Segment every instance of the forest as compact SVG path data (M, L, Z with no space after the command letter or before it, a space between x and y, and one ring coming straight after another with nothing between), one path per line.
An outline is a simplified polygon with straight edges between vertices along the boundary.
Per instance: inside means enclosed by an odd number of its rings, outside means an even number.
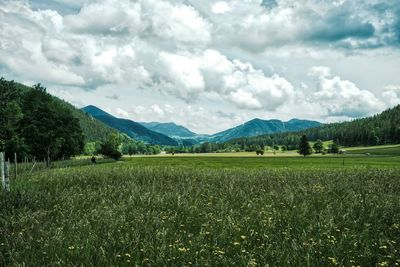
M5 151L7 158L13 159L16 152L19 160L27 158L41 161L45 160L49 166L53 160L65 159L81 154L94 155L101 153L101 147L112 145L112 150L121 152L125 154L159 154L161 150L158 146L149 145L126 136L96 120L68 103L49 94L43 86L39 84L29 87L10 81L0 78L0 122L2 126L0 130L0 151Z

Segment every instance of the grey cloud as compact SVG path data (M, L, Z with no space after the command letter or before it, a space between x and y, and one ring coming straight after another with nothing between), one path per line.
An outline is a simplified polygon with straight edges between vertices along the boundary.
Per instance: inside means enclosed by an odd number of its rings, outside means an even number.
M82 4L77 1L71 1L43 0L31 0L30 3L31 7L35 10L42 9L50 9L55 10L59 13L63 15L78 13Z
M111 95L104 96L108 99L113 100L119 100L119 96L115 94Z
M273 8L279 5L277 4L276 0L262 0L262 3L261 4L266 7L269 8Z
M311 41L322 42L327 42L329 43L339 41L348 38L367 39L373 36L375 32L374 26L370 23L361 21L361 18L354 17L348 10L337 10L327 16L325 20L322 19L320 24L317 23L312 32L309 38Z
M216 113L219 117L229 119L233 119L237 117L238 116L234 113L233 112L229 113L219 110L219 111L216 112Z

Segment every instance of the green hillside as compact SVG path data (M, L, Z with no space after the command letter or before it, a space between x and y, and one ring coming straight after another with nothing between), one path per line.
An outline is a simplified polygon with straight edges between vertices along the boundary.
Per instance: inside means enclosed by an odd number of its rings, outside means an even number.
M84 107L82 110L94 118L119 131L135 139L140 140L146 143L153 144L175 146L179 144L173 139L163 134L150 130L142 125L136 122L130 120L117 118L94 106L90 106Z
M79 120L79 123L83 132L86 143L91 142L96 142L104 140L113 133L118 133L118 131L114 129L109 127L103 123L95 119L71 104L54 96L53 97L54 101L66 108L70 111L73 116ZM22 91L26 92L33 89L30 87L16 82L16 87Z
M151 130L168 136L174 138L188 138L195 137L197 134L182 126L171 122L170 123L150 122L141 122L142 125Z

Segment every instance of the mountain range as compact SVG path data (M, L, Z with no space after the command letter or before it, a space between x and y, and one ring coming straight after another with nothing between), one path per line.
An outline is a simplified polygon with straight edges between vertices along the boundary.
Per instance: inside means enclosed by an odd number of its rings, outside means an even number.
M95 106L90 105L83 108L82 110L94 118L102 122L110 127L115 129L125 134L134 139L143 141L147 143L153 144L164 145L177 146L178 142L171 138L166 135L153 131L145 127L139 123L126 119L117 118L102 110Z
M167 123L153 122L143 122L139 123L131 120L117 118L111 115L97 107L93 106L88 106L82 109L83 111L112 128L116 129L135 139L141 140L152 144L169 145L173 146L178 144L189 145L207 142L214 142L221 143L232 139L244 137L249 137L266 134L288 132L298 131L306 129L320 126L321 123L314 121L294 119L287 121L254 119L243 124L212 135L207 135L197 134L182 126L171 122Z
M153 122L141 122L140 124L149 129L156 132L164 134L172 138L192 138L197 136L197 134L184 127L185 126L178 125L172 122L167 123Z
M251 137L266 134L278 133L299 131L305 129L317 127L321 125L321 123L314 121L294 119L287 121L275 120L263 120L258 118L249 121L241 125L235 127L215 134L211 136L211 141L219 143L227 141L233 139L243 137Z

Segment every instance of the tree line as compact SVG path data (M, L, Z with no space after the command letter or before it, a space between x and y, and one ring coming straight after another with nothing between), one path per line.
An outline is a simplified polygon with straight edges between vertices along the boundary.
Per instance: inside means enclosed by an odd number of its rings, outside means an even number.
M45 160L48 166L53 160L66 159L80 154L93 155L101 154L107 157L118 159L124 154L130 155L139 154L159 154L163 148L156 145L151 145L135 140L108 127L67 103L47 93L47 89L40 84L29 87L0 78L0 151L5 151L7 158L13 158L16 152L20 160L26 157L32 159Z
M400 143L400 104L379 114L371 117L353 120L354 121L327 124L314 128L312 128L297 132L280 133L264 135L254 137L240 138L231 140L226 143L233 145L240 146L241 150L248 148L271 146L278 144L284 146L289 150L297 150L302 135L306 135L309 140L314 142L318 140L334 140L336 144L343 146L366 146L392 144L396 144Z

